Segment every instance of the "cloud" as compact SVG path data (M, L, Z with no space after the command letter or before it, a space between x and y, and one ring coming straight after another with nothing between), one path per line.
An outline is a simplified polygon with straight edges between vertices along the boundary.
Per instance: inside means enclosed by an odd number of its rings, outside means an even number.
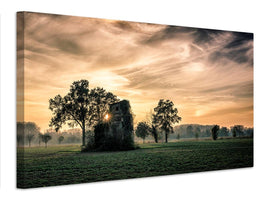
M213 123L217 120L225 125L231 125L226 121L227 115L220 116L223 110L231 110L236 114L232 115L233 120L244 119L244 125L253 125L251 116L253 101L253 34L186 27L151 24L66 16L31 13L25 13L25 29L18 28L19 37L24 29L25 41L25 107L28 121L41 120L36 122L44 129L52 115L48 109L48 99L58 94L64 95L73 81L84 78L89 80L91 88L98 86L103 87L117 95L122 99L130 99L137 121L144 119L147 112L157 105L157 101L161 98L169 99L174 102L183 118L183 123ZM18 41L19 60L23 55L21 51L21 41ZM241 112L240 108L248 108ZM42 120L40 117L38 113L42 113Z

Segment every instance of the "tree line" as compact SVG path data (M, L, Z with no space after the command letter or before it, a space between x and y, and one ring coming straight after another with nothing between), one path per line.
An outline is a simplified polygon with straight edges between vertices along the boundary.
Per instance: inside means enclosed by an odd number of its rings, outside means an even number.
M37 146L35 145L41 146L43 143L47 148L48 143L55 145L58 144L76 144L74 143L80 144L81 142L81 130L76 128L75 129L71 129L64 131L60 131L56 132L55 130L50 128L50 129L45 130L43 134L40 130L40 129L36 123L32 122L17 122L17 146L27 146L31 147L33 145Z
M253 133L254 129L250 127L246 127L242 125L236 125L232 126L229 128L224 126L220 127L219 125L210 125L190 124L184 124L176 126L173 129L173 134L169 136L170 138L171 139L176 140L190 138L196 139L196 140L200 138L210 138L214 140L218 138L237 137L253 137ZM142 139L144 144L144 142L146 138L153 137L151 123L148 117L147 121L139 122L135 131L136 136ZM162 139L163 134L159 129L158 132L158 139ZM150 116L152 116L151 114L150 112ZM155 142L157 142L156 139Z

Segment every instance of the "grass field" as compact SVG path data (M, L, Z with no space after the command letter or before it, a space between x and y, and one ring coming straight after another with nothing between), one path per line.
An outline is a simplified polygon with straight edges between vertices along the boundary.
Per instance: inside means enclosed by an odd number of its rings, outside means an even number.
M164 144L141 144L139 149L130 151L112 152L103 152L81 153L79 146L52 146L45 149L44 147L22 148L18 148L17 177L17 187L24 188L51 186L109 180L165 175L194 172L245 167L253 167L253 139L225 139L227 140L207 141L187 141Z

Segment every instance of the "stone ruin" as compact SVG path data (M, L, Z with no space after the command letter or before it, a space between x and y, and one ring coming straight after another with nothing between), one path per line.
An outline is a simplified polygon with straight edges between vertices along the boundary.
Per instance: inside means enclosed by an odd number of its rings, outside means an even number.
M105 150L128 150L134 148L133 131L133 116L131 110L130 104L128 100L123 100L116 103L111 104L109 110L108 117L103 123L98 125L95 129L95 139L96 147Z

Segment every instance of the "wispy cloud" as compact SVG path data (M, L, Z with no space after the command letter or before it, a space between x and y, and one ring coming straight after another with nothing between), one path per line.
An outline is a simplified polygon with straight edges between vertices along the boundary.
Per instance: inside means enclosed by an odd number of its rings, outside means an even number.
M121 98L130 100L137 121L144 119L146 114L152 108L156 106L159 99L164 98L172 100L178 108L179 112L183 118L182 123L203 123L207 124L220 123L227 126L237 123L241 123L248 126L253 126L253 34L245 33L162 25L76 17L30 13L25 13L25 24L25 121L35 121L43 128L47 127L51 114L48 108L48 99L59 93L63 95L68 91L70 85L73 81L84 78L89 80L91 88L98 86L103 87L117 95ZM23 29L18 29L20 35Z

